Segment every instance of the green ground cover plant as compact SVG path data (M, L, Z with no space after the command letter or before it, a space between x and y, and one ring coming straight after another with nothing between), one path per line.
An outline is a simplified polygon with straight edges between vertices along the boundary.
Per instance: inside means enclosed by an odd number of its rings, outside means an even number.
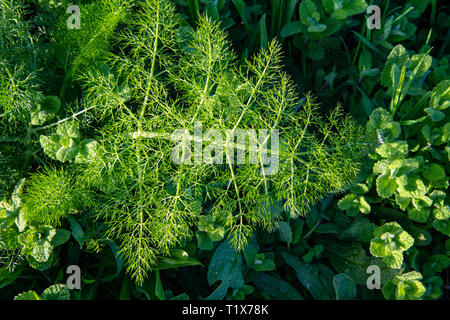
M78 1L82 21L79 29L68 28L68 1L0 0L0 217L0 298L21 300L114 299L278 299L285 300L412 299L448 299L450 255L450 201L448 193L450 162L450 84L448 60L448 27L450 20L441 1L265 0L129 0ZM250 160L251 147L242 164L232 162L240 153L214 148L212 154L223 162L190 157L190 135L198 124L221 133L267 129L269 134L257 143L279 159L274 173L259 153L256 163ZM366 26L366 7L375 4L381 8L381 28L371 30ZM68 289L66 268L71 264L81 267L81 289ZM380 270L380 289L368 288L369 268ZM190 159L189 163L174 161L174 149L178 159ZM279 150L273 147L279 136Z

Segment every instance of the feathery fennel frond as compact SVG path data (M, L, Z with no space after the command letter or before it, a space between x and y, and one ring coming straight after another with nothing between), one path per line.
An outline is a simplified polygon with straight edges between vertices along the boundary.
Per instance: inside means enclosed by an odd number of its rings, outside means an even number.
M98 102L98 108L108 108L109 122L100 132L101 147L98 160L88 165L86 176L101 176L96 183L105 195L99 217L108 225L107 235L118 241L129 272L138 283L142 282L160 254L165 255L184 238L191 236L191 226L201 214L212 214L223 224L237 250L243 248L256 227L261 226L269 230L273 229L279 216L270 209L281 202L285 210L293 216L306 214L311 204L319 200L324 194L342 190L357 171L361 134L351 120L343 117L337 110L326 119L320 118L315 101L308 95L303 99L299 99L292 81L281 69L281 48L275 41L241 68L231 50L225 33L207 18L200 17L197 29L189 32L184 43L176 38L177 23L158 25L163 21L178 21L170 4L167 0L150 0L139 4L137 20L132 21L118 40L127 44L127 51L108 57L109 73L86 73L84 78L89 96ZM230 158L237 156L232 152L225 152L224 162L217 164L193 158L191 163L173 164L171 156L176 143L169 138L175 130L191 131L200 120L205 130L213 128L226 135L227 131L232 135L240 130L253 130L266 129L270 134L258 143L257 148L266 147L276 138L271 133L279 129L280 150L269 150L279 156L279 173L273 174L261 154L256 163L235 164ZM117 93L125 87L129 88L127 99L119 99ZM224 150L230 147L225 143Z
M23 131L23 125L28 123L30 120L30 113L33 108L42 97L42 94L38 91L33 75L31 74L21 66L0 65L1 70L0 73L0 123L9 123L10 126L4 126L0 127L0 135L15 134L19 131ZM11 125L15 123L20 125L18 129L8 133L6 131L10 131L15 127Z
M361 132L351 119L342 116L338 108L326 118L320 116L316 103L310 95L300 98L292 81L281 68L281 46L275 41L241 66L231 50L226 34L207 17L199 17L197 29L193 30L182 27L170 0L134 1L129 8L130 15L113 38L110 53L97 60L93 67L80 69L77 78L84 91L81 111L41 130L49 130L83 114L89 114L101 123L95 138L98 142L95 158L78 165L80 185L96 190L96 202L89 211L97 213L97 220L106 227L105 236L117 242L128 272L138 283L142 283L157 262L160 255L170 255L170 249L181 244L183 240L192 236L193 227L201 216L210 215L224 228L236 249L241 250L257 227L273 230L280 218L281 208L291 216L306 215L311 205L326 195L344 189L358 171L358 162L364 150ZM235 148L235 139L239 140L244 132L244 144ZM89 31L85 38L90 39L99 29ZM194 156L190 153L189 144L194 150ZM201 136L192 136L194 130ZM214 134L227 138L221 140Z
M37 90L37 79L36 75L37 65L37 49L35 43L35 37L31 30L33 26L30 22L24 18L26 11L23 1L11 0L0 0L0 124L8 122L10 125L19 123L22 125L27 123L30 118L29 114L32 107L42 96ZM5 135L8 126L0 126L0 134Z
M70 83L82 71L92 64L96 64L107 53L110 46L110 41L119 22L125 17L127 10L128 2L124 0L102 0L80 5L80 13L82 16L82 27L68 30L67 25L67 16L63 15L60 19L54 32L55 52L55 57L64 59L58 62L63 66L66 73L63 85L61 91L61 97L64 97Z
M46 169L45 171L33 174L27 181L24 196L24 206L23 210L26 220L31 223L56 226L60 225L62 219L83 209L89 206L91 201L89 191L83 187L66 171L53 169Z
M4 63L4 60L18 62L30 62L26 65L33 66L33 37L30 31L31 25L24 19L25 7L22 0L0 0L0 62Z
M156 260L158 254L168 254L170 248L178 244L182 238L190 235L189 225L194 214L191 203L194 199L192 192L180 188L181 180L170 191L166 186L171 183L167 180L171 175L167 167L170 160L170 141L154 141L151 145L134 133L156 130L155 124L162 110L169 110L169 102L165 99L167 92L163 84L163 79L167 61L171 61L170 56L176 49L176 29L178 24L172 4L165 0L154 0L140 3L134 8L138 13L136 19L129 21L127 28L116 40L125 45L126 51L109 57L110 68L117 76L109 76L104 73L86 73L83 78L86 84L88 95L102 104L99 108L110 107L101 114L110 115L112 120L101 131L102 144L98 163L92 165L86 169L102 173L100 183L105 196L105 203L100 213L100 218L106 220L108 227L107 235L118 241L129 272L138 282L142 282ZM122 81L120 85L131 88L131 98L111 100L118 83L113 81Z
M191 108L186 108L185 113L186 118L191 117L190 124L194 123L198 118L199 115L207 116L211 119L221 112L220 107L219 95L212 94L217 84L229 75L229 69L235 58L230 49L231 45L227 38L226 34L219 31L219 26L215 24L205 23L204 19L199 21L199 26L195 31L193 30L184 35L188 39L183 50L190 53L185 55L180 59L178 64L171 74L174 83L177 87L177 89L183 92L184 103L188 104ZM192 115L187 113L192 111Z

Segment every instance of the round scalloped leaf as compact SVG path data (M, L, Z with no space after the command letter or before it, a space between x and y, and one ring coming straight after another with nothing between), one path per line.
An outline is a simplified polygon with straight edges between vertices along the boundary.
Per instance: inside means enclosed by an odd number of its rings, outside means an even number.
M42 299L35 291L31 290L30 291L22 293L19 294L14 297L14 300L42 300Z
M41 296L44 300L70 300L70 294L69 290L66 285L62 284L55 284L44 290Z
M408 60L409 58L405 48L401 45L396 45L391 51L388 57L384 68L381 75L381 82L383 86L388 87L390 84L390 78L391 80L390 72L393 64L396 64L400 66L404 65Z
M446 205L441 205L435 204L436 208L433 209L433 214L436 219L441 220L448 220L450 217L450 206Z
M63 147L62 147L57 151L55 159L58 160L62 162L65 162L73 160L76 158L80 150L81 149L77 146L69 148Z
M50 242L43 240L40 240L36 241L31 253L32 256L37 262L42 263L48 261L52 253L53 247L50 243Z
M393 195L393 193L397 190L398 186L396 179L391 177L389 173L388 173L381 175L377 178L376 183L376 187L378 195L383 198L388 198Z
M97 141L90 139L85 139L87 140L83 140L80 144L79 152L75 158L75 162L81 164L88 163L93 160L96 156L97 155L98 143Z
M404 157L408 155L408 145L406 141L398 141L400 142L395 142L385 143L378 146L375 150L380 156L386 159L391 159L391 160L400 158Z
M431 163L433 164L424 167L423 170L423 174L425 178L431 181L436 181L444 179L446 175L444 168L440 165L436 163Z
M393 140L399 137L401 132L401 128L399 123L394 121L392 115L386 110L382 108L377 108L371 113L369 120L366 125L366 134L369 140L377 141L381 143L385 143Z
M355 298L357 291L356 284L354 280L346 274L342 273L335 276L334 275L333 281L333 285L335 289L336 296L336 300L350 300L354 298Z
M45 96L41 102L41 108L51 114L55 114L58 113L59 109L60 109L61 103L60 99L56 96Z

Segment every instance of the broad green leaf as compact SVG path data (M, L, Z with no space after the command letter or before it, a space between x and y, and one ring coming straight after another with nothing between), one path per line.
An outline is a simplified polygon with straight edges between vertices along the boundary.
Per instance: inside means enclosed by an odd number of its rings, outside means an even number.
M243 255L246 263L248 267L252 267L256 258L257 254L259 253L260 247L257 241L255 235L248 240L248 241L243 251Z
M81 133L80 134L78 123L74 122L67 121L58 125L57 128L56 133L60 136L66 139L71 138L76 139L80 137Z
M369 190L368 186L366 184L358 183L351 187L350 190L351 192L357 195L362 195L368 192Z
M289 244L292 243L292 230L289 224L285 222L281 222L280 221L278 230L279 232L281 241L285 242Z
M439 110L438 116L438 120L440 116L441 118L441 111L446 109L450 107L450 80L446 80L442 81L437 85L433 89L430 100L429 105L429 109L435 110Z
M37 240L32 250L31 254L33 258L37 261L41 263L48 261L53 250L53 246L48 241L44 240Z
M355 298L357 292L356 285L355 281L345 273L340 273L333 278L333 285L335 289L336 296L336 300L350 300Z
M300 218L295 218L291 225L293 233L292 240L292 241L295 245L300 239L302 235L305 220Z
M433 223L433 228L438 231L445 235L450 236L450 220L448 219L446 220L435 220Z
M433 214L436 219L441 220L448 220L450 217L450 206L442 204L435 204L435 208L433 210Z
M335 234L339 232L339 229L335 224L331 223L322 223L324 224L320 224L315 230L315 233L322 234Z
M159 270L158 270L156 271L155 272L155 294L157 298L161 300L165 300L165 295L161 278Z
M391 80L390 72L394 64L401 66L405 65L409 58L405 48L401 45L398 45L393 48L388 57L384 68L381 75L381 81L382 85L386 87L390 86Z
M70 294L69 290L66 285L62 284L55 284L44 290L42 294L41 295L42 299L47 300L70 300Z
M288 37L299 33L306 32L306 27L299 21L294 21L284 25L281 31L281 36L284 37Z
M70 238L71 232L67 230L61 229L56 229L56 233L51 242L51 244L55 247L59 246L67 242Z
M436 163L431 163L433 164L428 165L423 168L423 173L424 177L431 181L435 181L443 179L447 176L446 175L444 168L440 165Z
M398 185L395 178L391 177L389 173L385 173L377 177L376 184L377 192L379 196L383 198L387 198L391 197L398 187Z
M397 159L405 157L408 155L408 145L406 141L401 141L397 142L393 142L385 143L380 145L375 149L377 154L386 159Z
M354 222L339 233L339 239L355 239L362 242L369 242L372 238L372 233L376 226L368 219L360 216L355 218Z
M373 239L371 240L370 249L371 254L377 257L381 257L386 264L388 266L395 269L399 269L403 263L403 252L410 248L414 242L414 238L409 235L397 222L389 222L377 228L373 231Z
M270 259L266 258L265 254L261 253L255 257L255 259L253 265L253 267L256 271L261 272L272 271L276 269L276 266L274 261Z
M248 242L244 249L243 254L247 267L252 268L259 272L275 270L276 266L273 260L267 258L264 253L259 253L260 248L258 243L255 237L252 237Z
M386 299L391 299L395 292L395 300L417 300L422 299L422 296L426 293L426 289L420 281L422 279L422 275L415 271L399 275L398 275L389 283L383 287L383 294Z
M48 112L49 113L54 114L58 113L59 110L61 105L61 102L59 98L55 96L45 96L41 102L42 109Z
M111 250L114 256L116 265L116 272L113 274L102 278L102 282L107 282L111 281L115 279L120 275L124 265L124 262L122 256L118 247L116 243L110 240L106 240L105 242L107 243Z
M292 267L296 272L299 280L306 289L310 292L314 299L319 299L328 300L332 299L329 291L324 278L320 276L320 272L317 266L310 264L305 263L300 260L296 257L286 252L282 252L282 256L288 265Z
M319 61L323 59L325 55L325 48L320 42L316 41L311 41L308 45L305 52L306 56L310 59L317 61ZM310 27L309 26L308 31L312 32L314 31L310 31ZM316 31L319 32L324 31L322 30L320 31Z
M81 140L79 151L75 158L75 162L77 163L84 164L95 159L96 155L97 155L98 143L97 141L91 139L87 139L82 141Z
M314 21L313 19L310 23L310 24L307 29L308 32L315 33L319 33L324 32L327 28L327 26L323 24L318 23L314 23ZM319 57L323 57L323 54L319 53ZM309 54L312 56L313 56L311 53ZM323 49L320 51L323 52ZM320 60L318 57L317 60ZM320 50L319 48L318 50Z
M346 196L338 202L338 207L342 210L346 210L346 211L349 216L353 216L358 212L360 212L366 214L370 213L371 208L370 205L363 196L358 196L353 194L349 194Z
M96 155L98 143L94 140L88 139L81 141L81 135L78 124L75 122L71 122L67 121L59 124L55 133L50 136L40 135L40 144L44 151L50 158L63 162L73 161L74 160L79 163L87 163L93 159Z
M325 10L328 14L331 14L335 9L335 4L336 2L333 0L322 0L322 4ZM337 3L338 7L339 7L339 3Z
M18 214L15 220L15 223L17 227L19 232L23 232L26 228L28 225L27 221L26 221L24 212L21 210Z
M432 62L432 57L426 54L417 54L412 56L409 62L410 63L409 68L413 73L415 79L419 78L423 76L430 67Z
M207 276L208 282L212 286L216 281L221 281L220 287L207 298L210 299L222 299L226 294L228 288L231 287L236 289L240 288L245 284L243 276L243 269L244 265L242 255L234 250L227 241L224 241L216 250L213 255L208 268L208 272Z
M424 285L426 286L427 290L426 296L427 295L432 299L438 299L442 296L443 292L442 290L444 283L442 278L438 276L434 276L434 277L429 278L424 281Z
M22 202L21 197L24 189L25 183L25 178L24 178L20 180L15 186L11 196L11 201L14 208L15 209L17 209L21 207L22 206ZM0 207L1 209L1 205Z
M438 274L447 269L450 267L450 259L448 256L441 254L436 254L432 256L426 261L426 262L423 267L423 272L425 277L429 277L433 275Z
M427 188L419 175L413 174L407 175L407 180L405 184L403 183L399 186L398 190L399 195L406 198L415 199L421 199L427 202L427 206L431 205L431 199L425 196L426 192L427 192Z
M73 147L67 148L66 147L62 147L58 149L55 156L56 160L58 160L62 162L65 162L70 161L75 159L78 154L80 150L81 149L77 146Z
M421 223L426 223L430 215L430 209L426 208L413 208L408 210L408 217L412 220Z
M329 252L330 261L334 269L341 273L345 273L353 279L358 285L366 285L367 278L368 276L366 272L367 268L372 265L376 265L380 267L381 273L381 282L384 283L392 279L398 272L397 270L389 268L381 259L373 257L367 255L364 249L362 248L361 243L331 242L332 241L324 243L325 250Z
M215 219L215 217L210 215L203 215L199 220L198 225L199 231L202 231L207 233L209 237L212 241L218 241L222 240L225 234L225 230L223 226L216 224Z
M398 251L391 250L383 256L382 255L383 263L384 261L386 265L394 269L400 269L403 263L403 256L402 252Z
M303 300L302 295L293 287L285 281L269 275L265 273L259 273L253 281L253 284L268 295L272 297L276 300Z
M367 202L363 196L360 196L358 200L359 200L359 208L361 212L361 213L366 214L370 213L371 209L371 207L369 203Z
M56 154L60 148L59 137L54 135L49 137L41 135L40 138L40 142L41 146L46 154L52 159L56 159Z
M348 194L338 202L338 207L342 210L347 210L353 207L356 199L356 196L353 194Z
M365 11L368 5L367 5L366 1L362 0L349 0L345 1L333 0L334 4L334 12L333 10L332 17L333 17L340 20L344 20L345 19L349 16L355 15L361 13Z
M427 113L434 122L438 122L444 119L445 118L445 114L441 111L437 110L433 108L425 108L426 113Z
M206 232L202 232L200 231L196 233L197 239L197 245L199 249L204 250L209 250L213 249L214 245L213 241L211 239Z
M401 128L399 123L394 121L392 115L386 110L382 108L378 108L373 111L366 125L366 134L369 140L373 141L377 141L381 143L389 142L399 137L401 132Z
M68 216L67 219L70 223L72 232L72 235L77 242L79 243L80 247L82 247L84 243L85 239L85 235L82 227L76 219L72 216Z
M300 19L302 23L306 25L310 25L312 23L307 19L309 18L318 22L320 21L320 15L317 11L317 7L315 3L313 1L309 0L302 0L300 4L299 9Z
M42 298L34 291L30 290L30 291L19 294L13 298L15 299L13 300L42 300Z
M170 256L162 256L158 257L157 265L151 269L156 270L162 270L167 269L178 268L188 266L193 266L202 265L199 261L189 256L187 252L181 249L171 249L170 252Z
M408 231L414 239L414 245L417 246L426 246L430 244L432 240L432 237L430 233L425 229L417 227L409 227Z

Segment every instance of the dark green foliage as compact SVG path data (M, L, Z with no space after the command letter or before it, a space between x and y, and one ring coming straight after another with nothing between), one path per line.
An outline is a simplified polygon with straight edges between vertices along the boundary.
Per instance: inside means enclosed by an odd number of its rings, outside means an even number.
M80 0L81 29L67 28L69 1L0 0L0 201L0 224L0 299L301 299L448 299L449 235L449 89L448 38L449 16L443 1L285 0ZM200 121L204 132L212 127L225 136L226 130L278 129L280 138L279 165L273 175L260 157L256 163L211 163L192 158L190 164L173 161L174 150L186 152L183 140L170 139L175 130L193 131ZM82 268L82 290L70 290L63 286L66 266L75 264ZM381 7L381 30L368 30L366 8L372 3ZM382 291L367 289L368 267L380 267ZM267 143L276 139L270 132Z

